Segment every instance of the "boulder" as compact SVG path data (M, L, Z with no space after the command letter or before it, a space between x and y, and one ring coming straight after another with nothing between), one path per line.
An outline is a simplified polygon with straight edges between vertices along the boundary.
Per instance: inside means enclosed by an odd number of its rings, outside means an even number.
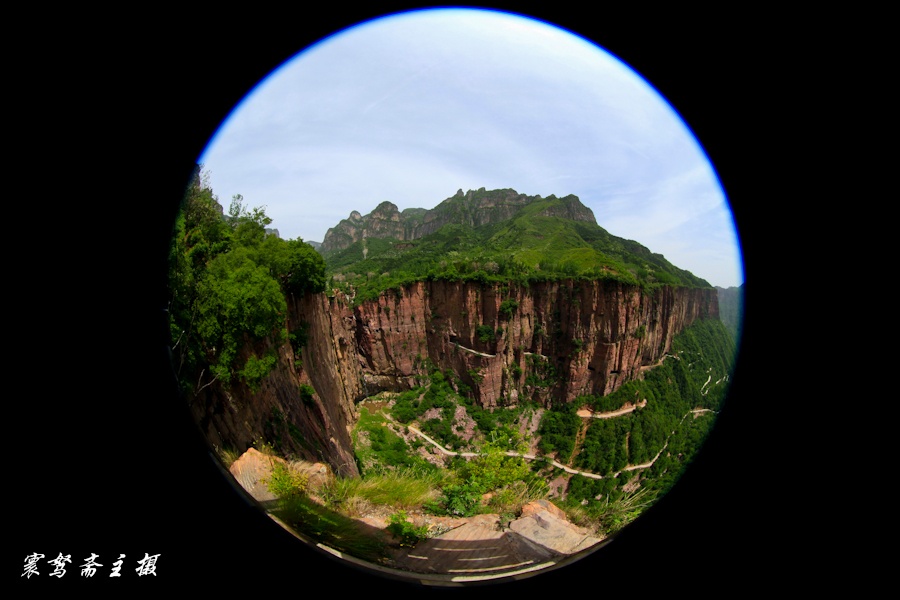
M229 467L229 471L243 488L255 499L260 502L274 501L277 497L269 491L266 481L272 472L274 462L287 463L283 459L262 453L254 448L250 448L243 454Z
M573 554L586 549L600 542L601 538L595 537L588 529L576 525L568 521L564 512L548 500L542 499L531 502L524 506L520 517L510 523L509 530L532 542L560 554Z
M323 463L313 463L305 461L295 461L289 462L282 458L262 453L254 448L250 448L235 461L229 468L230 472L241 486L256 500L264 504L278 499L268 488L266 481L271 476L274 463L280 463L298 472L306 474L308 478L308 490L315 490L324 485L334 476L331 469Z

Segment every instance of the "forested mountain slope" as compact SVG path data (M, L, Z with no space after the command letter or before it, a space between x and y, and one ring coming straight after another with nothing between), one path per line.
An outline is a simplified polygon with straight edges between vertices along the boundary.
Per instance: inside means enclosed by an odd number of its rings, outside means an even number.
M535 282L568 278L588 280L608 279L643 286L665 285L695 287L711 287L708 282L676 266L639 243L612 235L596 223L593 213L574 196L558 197L527 196L508 189L487 191L483 189L463 194L461 190L432 209L407 209L400 213L395 205L385 202L363 217L357 211L329 231L320 248L332 279L329 287L351 288L360 298L371 298L386 289L421 279Z

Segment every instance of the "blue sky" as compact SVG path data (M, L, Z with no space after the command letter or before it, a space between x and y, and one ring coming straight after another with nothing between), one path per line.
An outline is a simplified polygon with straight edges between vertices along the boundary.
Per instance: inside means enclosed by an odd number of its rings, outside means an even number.
M726 196L703 149L673 108L639 75L597 45L553 25L507 13L468 9L436 9L393 15L351 27L297 53L252 90L225 120L199 158L215 193L227 210L233 195L241 194L248 207L264 206L282 238L321 242L327 230L355 210L365 215L386 199L403 208L431 208L460 190L511 188L526 195L575 195L592 209L599 225L614 235L636 241L719 287L737 286L744 282L738 240Z

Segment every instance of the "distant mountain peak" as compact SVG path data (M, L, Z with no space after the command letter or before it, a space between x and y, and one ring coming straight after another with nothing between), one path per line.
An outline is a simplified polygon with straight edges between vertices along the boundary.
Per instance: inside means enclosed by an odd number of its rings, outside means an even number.
M354 210L349 217L328 230L322 242L321 252L329 252L343 249L364 238L395 238L402 241L414 240L428 235L449 224L466 225L476 227L500 222L515 217L523 210L538 203L540 209L537 214L597 224L593 212L574 195L558 198L553 195L543 199L540 195L528 196L510 188L489 190L482 187L477 190L458 190L454 196L448 197L432 209L406 209L401 212L395 204L385 200L365 216Z

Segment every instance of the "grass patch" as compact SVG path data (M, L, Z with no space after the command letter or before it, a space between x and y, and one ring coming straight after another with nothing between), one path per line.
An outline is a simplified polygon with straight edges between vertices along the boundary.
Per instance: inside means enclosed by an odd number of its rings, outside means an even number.
M356 520L374 505L386 506L395 511L387 531L399 538L401 545L412 546L426 536L427 528L416 527L406 519L406 510L418 507L437 496L442 476L438 471L425 472L413 470L399 471L387 471L362 478L336 478L315 492L323 503L312 500L306 493L306 478L298 477L288 466L276 464L268 487L279 496L277 506L270 512L296 531L333 548L364 560L377 563L387 555L389 540L377 530Z
M591 501L586 506L579 503L567 503L560 506L564 511L570 521L576 524L593 530L604 536L614 534L633 521L647 508L655 501L654 494L646 488L641 488L633 492L606 496L600 500Z
M305 493L309 478L308 474L302 472L292 467L288 464L277 461L272 461L272 473L265 482L268 488L272 493L281 498L286 498Z
M338 512L329 509L317 503L304 494L300 494L280 499L277 507L270 510L273 514L296 531L340 551L367 561L377 563L387 555L387 544L371 531L367 531L355 520Z
M338 478L331 482L319 492L327 506L352 512L352 507L359 504L360 500L379 505L389 506L398 510L408 510L419 506L438 495L440 486L445 476L437 470L406 469L408 470L387 470L360 478Z
M240 457L240 453L231 447L220 448L215 445L215 450L218 457L224 465L226 469L230 468L233 463Z

